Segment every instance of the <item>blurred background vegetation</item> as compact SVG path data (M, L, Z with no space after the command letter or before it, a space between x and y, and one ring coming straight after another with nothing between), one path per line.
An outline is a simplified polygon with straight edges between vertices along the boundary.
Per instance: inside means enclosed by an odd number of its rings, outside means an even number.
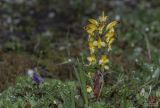
M83 29L86 24L88 18L94 18L100 15L103 10L112 20L115 19L121 21L117 29L117 39L114 43L114 47L110 57L111 61L110 71L113 72L123 73L129 75L133 73L143 79L146 79L160 72L160 4L160 0L62 0L1 0L0 3L0 91L4 90L10 85L14 84L17 76L24 75L28 69L37 67L43 77L65 80L72 79L73 65L77 57L85 56L87 53L87 45L86 43L87 37ZM146 75L148 72L151 76Z

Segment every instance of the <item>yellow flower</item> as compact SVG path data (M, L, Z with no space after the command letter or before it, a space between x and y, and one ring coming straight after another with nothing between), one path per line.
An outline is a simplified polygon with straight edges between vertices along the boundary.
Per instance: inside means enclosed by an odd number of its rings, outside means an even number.
M118 22L117 21L113 21L107 25L106 30L114 29L112 28L116 26Z
M103 32L103 30L105 26L107 18L108 17L104 15L104 12L102 12L102 16L99 17L99 23L98 28L99 34L102 34Z
M89 46L90 52L92 55L95 51L95 46L94 46L92 41L89 41Z
M94 35L94 31L98 30L98 33L101 34L102 34L103 30L105 26L105 23L107 19L107 16L104 15L104 12L102 12L102 16L99 17L99 23L98 21L94 19L91 19L87 20L91 23L89 24L84 28L87 32L89 35Z
M87 57L88 62L89 60L89 65L94 64L96 61L95 55L90 55L92 56Z
M88 21L92 24L96 25L97 26L98 26L98 22L94 19L89 19Z
M99 61L99 65L100 65L102 69L104 69L108 70L109 68L109 66L107 64L109 61L108 57L106 55L102 55Z
M93 45L99 47L97 48L105 47L105 45L106 45L104 41L103 43L100 37L98 37L98 41L94 41L93 44Z
M95 30L96 30L96 26L92 25L94 24L90 24L85 27L84 28L89 35L92 36L93 35Z
M108 16L106 16L105 17L104 12L102 12L102 16L99 17L99 21L101 22L105 22L107 20Z
M94 19L89 19L90 24L89 24L85 27L84 28L89 35L90 36L94 35L94 31L96 31L98 26L98 22Z
M89 35L88 38L88 42L93 42L94 41L94 37L91 35Z
M108 51L112 50L111 45L115 39L113 38L111 38L108 43Z
M108 51L112 50L111 46L113 42L115 39L115 33L113 28L111 29L110 29L108 33L107 32L105 36L108 48Z
M94 35L94 30L87 27L84 28L89 35L90 36Z
M99 62L100 65L104 65L109 62L109 60L107 56L106 55L102 55L99 61Z
M86 88L86 89L88 93L92 92L92 90L91 86L87 85Z
M108 70L109 68L109 66L107 65L103 65L102 67L103 69Z
M105 26L105 24L101 23L101 25L100 23L98 27L97 30L98 28L98 33L101 34L103 33L103 30Z
M87 27L88 28L93 30L94 32L97 28L98 27L94 24L88 24Z
M115 32L109 32L107 33L106 33L105 37L106 39L107 44L110 40L110 39L115 37Z

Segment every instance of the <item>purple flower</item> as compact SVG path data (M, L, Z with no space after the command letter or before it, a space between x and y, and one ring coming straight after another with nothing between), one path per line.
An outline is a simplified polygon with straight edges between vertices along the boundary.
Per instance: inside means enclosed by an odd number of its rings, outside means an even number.
M43 80L35 71L33 75L33 81L37 84L41 84L39 83L43 82Z

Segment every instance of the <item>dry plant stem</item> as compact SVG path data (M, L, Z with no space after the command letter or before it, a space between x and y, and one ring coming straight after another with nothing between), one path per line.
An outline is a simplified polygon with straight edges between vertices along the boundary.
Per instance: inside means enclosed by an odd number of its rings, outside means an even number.
M101 94L104 84L104 78L102 82L102 83L99 94L98 95L97 100L99 100Z
M94 94L97 100L99 100L101 94L104 84L104 79L103 75L101 71L97 71L94 78Z

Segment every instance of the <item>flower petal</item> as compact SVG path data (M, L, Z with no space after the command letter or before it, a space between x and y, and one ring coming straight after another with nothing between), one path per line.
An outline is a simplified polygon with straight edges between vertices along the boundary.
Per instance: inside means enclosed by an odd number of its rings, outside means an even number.
M98 27L94 24L88 24L86 27L90 29L96 30L97 28Z
M92 90L91 86L87 85L86 88L88 93L92 92Z
M95 46L97 46L98 42L96 41L94 41L93 44Z
M104 47L105 47L106 43L105 45L105 42L101 42L101 46Z
M113 27L117 25L118 22L117 21L113 21L107 25L106 30L112 29Z
M98 25L98 22L94 19L89 19L88 21L93 24Z

